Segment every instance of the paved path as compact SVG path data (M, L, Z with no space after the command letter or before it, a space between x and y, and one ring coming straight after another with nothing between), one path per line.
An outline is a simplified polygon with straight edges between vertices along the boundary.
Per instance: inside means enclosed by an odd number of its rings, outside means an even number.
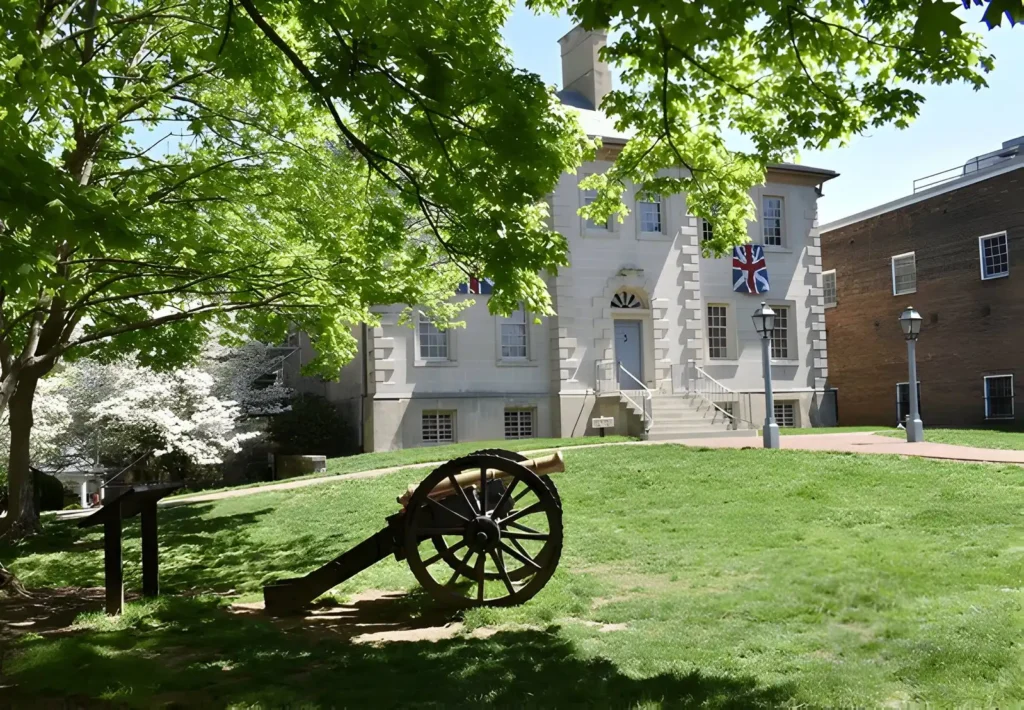
M849 452L861 454L882 454L916 456L925 458L977 462L1024 464L1024 451L987 449L923 442L911 444L902 439L868 433L838 433L830 434L786 435L780 438L782 449ZM214 501L263 493L295 489L347 480L378 477L401 470L434 468L444 462L413 463L355 473L289 480L265 485L226 490L161 500L159 504L169 506ZM562 448L564 452L580 449L610 446L631 446L669 444L714 448L761 448L760 436L745 438L728 437L669 441L642 441L589 444ZM93 511L57 511L58 517L65 518L83 517ZM527 456L551 452L554 448L520 452Z
M829 434L786 435L780 437L781 449L849 452L863 454L888 454L970 462L1008 463L1024 465L1024 450L1005 450L977 448L930 442L909 443L902 439L870 433L837 433ZM687 445L714 448L743 448L751 445L749 440L707 438L709 439L691 439L681 442ZM753 445L760 448L760 438Z

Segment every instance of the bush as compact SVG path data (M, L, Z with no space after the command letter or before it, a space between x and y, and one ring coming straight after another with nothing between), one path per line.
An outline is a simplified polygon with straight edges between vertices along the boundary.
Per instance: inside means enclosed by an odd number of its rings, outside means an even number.
M292 400L290 411L271 417L269 426L271 439L277 444L279 453L289 455L313 455L340 456L358 452L358 444L353 426L343 418L333 404L321 395L301 393Z

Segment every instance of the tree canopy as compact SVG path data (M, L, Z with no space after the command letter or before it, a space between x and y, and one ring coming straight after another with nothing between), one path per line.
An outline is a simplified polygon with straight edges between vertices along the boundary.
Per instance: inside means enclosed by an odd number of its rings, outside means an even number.
M715 238L704 247L717 252L747 240L747 221L755 218L749 190L764 181L766 164L791 160L801 149L819 149L840 144L870 128L891 124L904 127L917 115L924 100L921 85L965 82L978 90L986 86L984 75L992 69L994 58L985 53L981 35L965 29L965 20L983 20L991 26L1024 19L1024 3L1014 0L966 10L959 2L869 0L787 0L763 2L712 0L667 3L651 0L527 0L536 10L565 12L588 28L609 28L611 38L603 57L622 68L622 86L607 96L601 108L634 136L608 173L588 178L587 186L600 189L600 198L591 205L587 214L600 220L627 209L620 199L628 182L638 183L653 192L686 193L688 211L713 222ZM728 140L741 133L749 144L739 151ZM677 167L686 168L679 177L669 177Z

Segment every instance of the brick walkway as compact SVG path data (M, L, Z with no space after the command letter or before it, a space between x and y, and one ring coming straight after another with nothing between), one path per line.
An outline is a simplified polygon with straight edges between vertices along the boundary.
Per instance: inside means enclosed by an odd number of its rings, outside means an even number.
M888 454L970 462L1009 463L1024 465L1024 451L977 448L929 442L908 443L903 439L869 433L839 433L833 434L785 435L780 437L781 449L849 452L863 454ZM740 448L751 447L760 448L762 440L724 439L709 438L705 439L693 439L681 442L689 446L698 446L712 448Z

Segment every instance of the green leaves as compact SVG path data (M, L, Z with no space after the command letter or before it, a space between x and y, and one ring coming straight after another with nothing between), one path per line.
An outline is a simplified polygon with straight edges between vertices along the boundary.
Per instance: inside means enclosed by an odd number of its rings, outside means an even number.
M584 212L594 220L619 215L627 208L618 200L628 182L644 191L685 191L688 211L715 224L715 239L704 247L716 253L747 240L747 220L754 218L748 191L763 180L768 164L796 159L800 151L842 144L870 128L894 123L905 127L917 114L924 97L914 88L925 83L964 82L981 89L994 60L985 53L980 37L964 31L957 2L917 0L913 3L855 2L848 0L779 0L743 4L726 0L666 3L655 0L532 0L528 6L553 12L565 12L588 29L608 29L611 40L602 55L621 69L621 87L605 97L602 109L635 137L605 176L588 180L601 194ZM735 135L746 138L744 151L735 150ZM1016 0L988 8L1009 9Z
M943 2L939 0L921 0L917 20L914 26L913 40L916 45L929 52L934 52L941 49L943 36L951 38L961 37L963 33L961 27L964 22L954 15L961 5L955 2Z

